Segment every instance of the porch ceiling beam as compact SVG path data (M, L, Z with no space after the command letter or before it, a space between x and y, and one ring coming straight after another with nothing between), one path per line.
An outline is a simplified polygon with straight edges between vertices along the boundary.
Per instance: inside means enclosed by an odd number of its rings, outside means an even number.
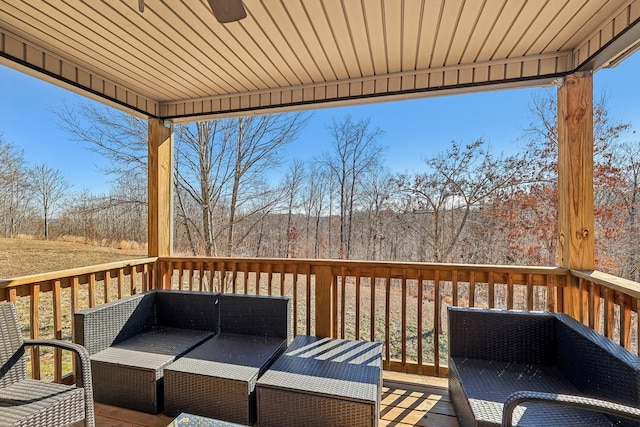
M596 71L602 68L615 66L640 48L640 1L635 0L609 19L594 33L581 44L574 52L574 63L578 72L587 71Z
M34 43L28 41L18 35L0 27L0 65L4 65L100 102L144 118L159 116L159 103L151 98L121 84L115 82L116 78L110 78L90 70L78 63L55 54L48 50Z
M573 51L563 51L551 54L536 55L504 60L498 60L404 72L375 75L359 78L269 89L201 98L172 101L160 103L160 117L177 122L191 121L195 118L227 117L250 113L296 111L307 108L328 107L367 103L410 99L493 90L551 85L559 78L572 71Z

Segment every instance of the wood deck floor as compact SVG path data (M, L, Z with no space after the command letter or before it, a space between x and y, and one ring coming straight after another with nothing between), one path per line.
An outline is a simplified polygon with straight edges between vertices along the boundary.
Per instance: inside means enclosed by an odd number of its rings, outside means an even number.
M410 426L433 427L457 427L458 424L448 396L447 379L401 374L385 371L382 398L380 427L406 427ZM96 427L165 427L173 420L169 417L162 415L151 415L101 404L96 404Z

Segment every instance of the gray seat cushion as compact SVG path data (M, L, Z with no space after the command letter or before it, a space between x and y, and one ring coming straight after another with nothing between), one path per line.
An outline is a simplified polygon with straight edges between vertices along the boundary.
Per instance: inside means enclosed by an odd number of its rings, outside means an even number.
M582 394L556 367L533 364L523 364L456 357L451 359L462 384L470 406L479 426L501 426L503 404L508 396L514 392L523 390L563 394ZM563 407L526 403L517 408L514 414L514 420L518 420L516 426L609 426L614 424L602 414Z

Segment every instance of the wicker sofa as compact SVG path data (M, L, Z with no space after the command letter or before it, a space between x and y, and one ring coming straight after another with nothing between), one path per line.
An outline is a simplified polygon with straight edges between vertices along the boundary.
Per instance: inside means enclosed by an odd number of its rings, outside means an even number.
M220 296L220 332L167 367L164 372L165 414L172 416L185 412L225 421L248 425L254 424L256 420L256 382L278 356L284 352L291 338L291 311L289 297L225 294Z
M85 347L90 355L93 381L94 401L150 413L159 413L163 405L163 369L178 358L217 333L219 326L219 294L183 291L154 290L81 311L74 315L74 340Z
M555 313L537 313L459 308L449 307L449 393L461 426L496 426L503 425L534 426L590 426L607 425L640 426L640 358L566 315Z

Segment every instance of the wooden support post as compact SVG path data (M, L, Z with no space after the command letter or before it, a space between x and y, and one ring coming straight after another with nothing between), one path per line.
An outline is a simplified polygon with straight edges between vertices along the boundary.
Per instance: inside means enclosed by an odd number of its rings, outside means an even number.
M558 210L559 232L559 263L561 267L579 270L593 270L595 266L593 165L593 86L591 73L577 73L566 77L558 92ZM563 311L582 322L579 283L578 278L570 278L567 285L563 290Z
M173 252L173 126L166 127L162 120L150 119L148 127L148 238L148 256L153 257L171 256ZM162 278L157 274L154 278L156 283L150 285L154 287L160 287Z
M333 332L332 328L333 322L333 292L336 292L333 288L333 276L330 266L320 266L315 268L315 310L316 322L315 335L322 338L327 337L333 337Z

